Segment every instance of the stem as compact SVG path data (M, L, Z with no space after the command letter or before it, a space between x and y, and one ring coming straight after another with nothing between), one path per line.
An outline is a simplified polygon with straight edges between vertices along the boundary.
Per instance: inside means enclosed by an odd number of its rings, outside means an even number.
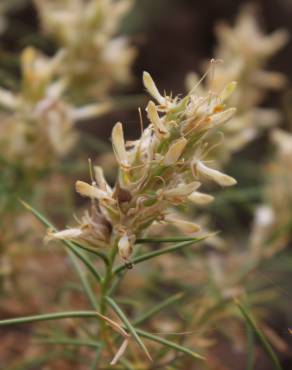
M249 326L251 325L246 324L247 330L247 370L253 370L254 368L254 349L255 343L254 338L254 334L253 329Z
M118 250L117 243L115 242L112 247L108 258L108 264L106 265L106 269L105 276L101 284L100 310L101 315L105 315L106 313L107 308L106 297L110 288L113 278L114 278L113 267L116 255ZM101 335L104 340L107 344L109 348L113 347L112 346L109 339L108 332L108 328L105 321L101 321Z

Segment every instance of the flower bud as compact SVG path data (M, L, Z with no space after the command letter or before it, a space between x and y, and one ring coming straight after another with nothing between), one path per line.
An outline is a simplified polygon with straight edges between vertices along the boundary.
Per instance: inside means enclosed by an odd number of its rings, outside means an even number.
M121 122L118 122L114 127L112 133L112 141L113 147L117 160L120 164L124 166L128 166L129 165L128 160L128 156L126 151L124 138L123 129Z
M188 199L194 203L197 204L201 205L205 205L208 204L214 200L214 197L208 194L203 193L195 191L193 193L188 196Z
M120 256L125 260L128 260L133 250L133 244L131 241L129 236L125 233L120 239L118 243L118 248Z

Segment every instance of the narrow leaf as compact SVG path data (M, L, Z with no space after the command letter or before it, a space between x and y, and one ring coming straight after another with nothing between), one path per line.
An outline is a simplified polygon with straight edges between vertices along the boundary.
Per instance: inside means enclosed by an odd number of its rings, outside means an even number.
M128 338L129 336L129 334L124 330L122 326L117 323L106 316L103 315L99 313L97 313L97 315L108 323L112 328L114 330L120 334L125 338Z
M180 236L182 237L175 237L157 238L141 238L136 240L137 245L138 244L151 243L172 243L190 241L197 241L198 239L199 238Z
M62 312L46 314L36 315L23 317L0 320L0 326L8 325L21 324L30 323L32 322L45 321L62 319L71 318L88 318L92 317L98 318L98 314L94 311L68 311L66 312Z
M133 323L135 326L140 324L147 320L149 318L153 316L160 311L166 307L181 299L184 295L184 293L178 293L168 298L139 317Z
M247 323L246 322L247 332L247 370L253 370L254 368L254 332L250 325Z
M75 247L76 243L73 243L68 241L62 240L61 242L69 248L86 266L89 270L94 276L98 282L101 282L101 278L92 263ZM42 214L28 204L22 200L20 200L20 201L25 208L32 213L33 213L36 218L42 222L45 226L49 228L53 231L57 231L57 230L54 225L49 222ZM79 244L78 247L80 247Z
M257 336L262 345L263 348L272 361L273 365L276 370L283 370L279 361L274 351L264 335L259 329L256 324L254 320L251 316L246 310L240 303L237 299L235 299L235 303L239 309L247 323L248 323Z
M91 365L90 370L97 370L98 368L98 366L100 358L101 353L103 348L103 344L101 344L99 348L96 350L94 359Z
M73 246L71 246L70 242L66 242L66 246L71 250L74 255L78 257L84 264L96 279L99 282L101 282L101 278L93 264L79 251Z
M88 280L87 279L83 270L81 267L77 258L72 250L69 250L69 255L72 262L79 276L81 283L86 294L93 308L96 310L98 309L98 304L96 298Z
M140 338L136 331L136 330L129 321L125 314L123 312L116 303L110 297L106 297L106 300L107 302L112 308L118 316L122 321L131 334L138 344L146 354L150 361L152 361L150 354L147 349L143 342Z
M75 241L72 241L68 242L67 240L67 243L71 243L70 244L75 246L86 251L95 255L102 259L107 266L109 262L107 257L106 254L100 251L95 248L87 246L82 245L79 243ZM62 242L66 243L65 241Z
M177 251L185 247L190 246L196 243L198 243L206 239L209 236L205 236L203 237L190 240L192 241L187 241L176 244L173 246L166 248L147 253L144 254L139 256L132 259L131 262L134 265L145 261L158 256L168 253L172 253ZM123 264L115 268L114 273L115 274L117 274L127 268L127 265Z
M199 354L190 350L190 349L160 337L144 331L140 329L136 329L137 333L138 333L143 337L148 339L159 343L183 353L187 354L192 357L196 359L205 360L205 358Z

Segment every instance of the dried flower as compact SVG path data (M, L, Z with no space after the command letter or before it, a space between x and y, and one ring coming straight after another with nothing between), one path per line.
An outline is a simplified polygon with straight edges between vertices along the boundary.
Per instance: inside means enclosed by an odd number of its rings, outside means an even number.
M75 228L54 234L57 238L61 237L65 239L76 238L90 243L94 245L99 245L100 236L97 243L96 228L101 232L100 224L89 221L93 218L103 220L103 226L106 222L110 227L104 229L102 239L110 245L116 241L121 257L127 260L131 253L136 239L147 231L152 224L159 222L177 224L188 233L198 232L200 228L197 224L178 218L169 208L194 200L200 203L206 203L213 199L206 194L197 193L201 178L205 177L216 182L222 186L230 186L236 183L234 179L205 165L201 157L203 141L208 133L219 127L235 113L233 108L224 110L223 102L227 96L225 88L217 95L213 93L205 96L198 96L194 92L181 99L161 95L151 77L148 73L144 73L143 79L145 86L149 93L157 99L158 103L150 102L147 107L147 111L150 122L149 126L143 132L140 139L129 143L125 142L122 125L119 121L114 127L112 133L112 142L114 151L119 167L118 179L113 190L104 178L101 168L95 168L95 180L91 185L78 181L75 187L79 193L90 198L94 205L91 218L87 218L88 224L81 223L79 229L82 234L78 235ZM223 112L218 113L216 109L220 103Z

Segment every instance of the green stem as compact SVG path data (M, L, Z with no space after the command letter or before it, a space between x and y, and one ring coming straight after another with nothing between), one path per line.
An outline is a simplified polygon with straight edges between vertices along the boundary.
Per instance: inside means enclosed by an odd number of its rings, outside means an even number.
M106 265L106 269L105 276L101 284L100 310L101 315L105 315L106 313L107 307L106 298L109 290L111 286L112 281L114 277L113 268L114 263L116 255L117 255L118 249L117 243L114 243L110 251L110 253L108 257L108 264ZM105 321L101 321L101 335L104 340L109 346L109 349L111 346L108 337L108 333L107 326Z
M254 368L254 349L255 343L254 338L254 334L253 330L248 323L246 324L247 332L247 370L253 370Z

